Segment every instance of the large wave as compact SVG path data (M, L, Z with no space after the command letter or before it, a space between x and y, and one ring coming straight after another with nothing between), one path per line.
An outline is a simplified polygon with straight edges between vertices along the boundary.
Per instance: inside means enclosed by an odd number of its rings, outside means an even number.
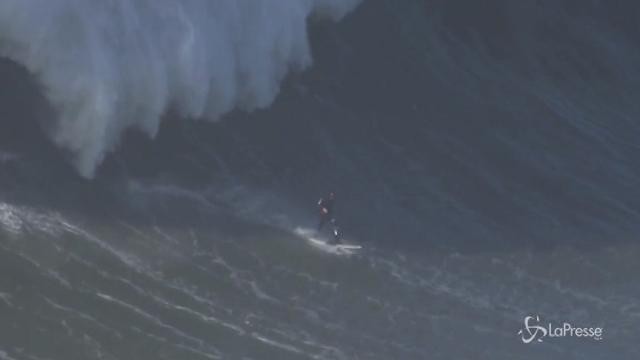
M348 235L397 245L454 247L467 251L474 247L550 246L572 242L587 244L637 238L640 215L636 185L640 180L637 139L640 133L637 83L640 75L636 65L640 59L635 3L616 5L590 1L578 7L573 2L491 1L481 6L472 0L408 0L404 1L366 0L350 18L337 24L325 22L308 26L309 16L337 19L355 6L355 2L284 1L258 2L118 2L58 1L33 7L35 1L0 0L0 50L33 72L60 113L56 119L47 110L24 113L23 108L40 110L41 98L22 86L26 74L0 60L0 107L5 111L0 132L1 151L19 156L20 161L5 160L7 171L0 172L1 189L21 201L63 203L84 213L88 202L102 208L127 208L132 197L126 183L138 181L212 189L206 196L239 209L252 208L260 219L283 202L281 213L293 224L312 223L313 204L321 192L336 191L340 200L340 224ZM58 152L33 135L37 120L52 123L54 142L71 150L82 173L89 176L103 155L123 138L117 152L105 160L97 180L83 194ZM253 109L271 102L286 71L310 65L312 44L314 68L290 79L270 108L248 116L236 112L214 125L176 120L187 117L212 119L231 108ZM165 110L172 110L152 143L137 134L119 135L128 127L138 127L153 135ZM103 199L119 203L111 206L95 201L97 193ZM170 205L170 221L182 215ZM16 121L29 125L17 133ZM220 198L229 186L232 196ZM139 212L157 213L153 206Z
M135 0L99 1L65 0L44 2L35 0L7 0L0 3L0 56L7 57L27 68L39 81L49 102L57 110L57 115L47 127L54 142L72 153L76 167L83 176L91 177L106 153L116 145L121 134L127 128L135 127L154 137L162 115L170 109L185 118L215 119L235 108L249 110L268 106L277 95L280 83L288 71L305 69L312 62L307 33L307 18L316 16L337 20L356 6L359 0L227 0L217 1L195 0Z

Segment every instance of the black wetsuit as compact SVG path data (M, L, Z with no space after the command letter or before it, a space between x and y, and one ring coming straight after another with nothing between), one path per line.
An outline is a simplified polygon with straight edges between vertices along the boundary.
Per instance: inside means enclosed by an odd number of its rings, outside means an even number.
M318 232L323 228L325 224L333 219L334 199L329 198L325 199L323 198L318 201L318 205L321 211L320 216L320 221L318 225ZM323 213L322 209L326 209L327 211Z
M340 238L338 228L335 222L334 216L334 204L335 200L329 196L327 199L323 198L318 201L318 205L321 211L320 216L320 220L317 229L319 231L324 227L327 222L330 222L333 226L332 232L334 236L333 243L340 243ZM326 212L322 211L322 209L326 209Z

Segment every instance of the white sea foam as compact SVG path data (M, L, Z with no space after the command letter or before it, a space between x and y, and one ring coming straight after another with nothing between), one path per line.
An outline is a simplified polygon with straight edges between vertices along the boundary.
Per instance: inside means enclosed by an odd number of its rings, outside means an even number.
M72 151L78 171L89 178L107 151L114 148L124 128L135 127L154 137L162 116L170 107L184 117L214 119L235 108L247 110L268 106L278 93L280 82L289 70L302 70L312 63L307 34L307 19L311 16L338 20L357 5L360 0L55 0L5 0L0 3L0 56L7 57L26 67L42 85L44 94L57 112L50 135L57 145Z

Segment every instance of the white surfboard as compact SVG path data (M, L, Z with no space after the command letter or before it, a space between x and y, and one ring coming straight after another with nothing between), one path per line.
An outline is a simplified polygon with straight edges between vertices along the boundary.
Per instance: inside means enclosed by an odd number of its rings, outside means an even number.
M355 250L362 249L362 246L360 245L348 244L336 244L332 245L330 244L328 245L333 246L340 249L351 250Z
M353 254L358 250L362 249L362 245L348 244L341 243L339 244L332 244L328 243L320 238L316 236L314 231L309 229L297 228L296 233L302 236L308 240L311 245L324 251L337 254Z

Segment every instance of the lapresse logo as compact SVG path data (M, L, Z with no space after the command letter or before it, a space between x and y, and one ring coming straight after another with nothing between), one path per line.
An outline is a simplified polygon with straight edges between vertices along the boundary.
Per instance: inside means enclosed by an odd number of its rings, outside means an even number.
M524 328L517 332L520 336L524 344L535 342L543 342L545 338L549 337L550 338L573 337L582 338L598 341L602 340L603 336L603 327L577 327L565 321L561 326L556 326L552 323L542 324L538 315L534 316L526 316L524 319Z

